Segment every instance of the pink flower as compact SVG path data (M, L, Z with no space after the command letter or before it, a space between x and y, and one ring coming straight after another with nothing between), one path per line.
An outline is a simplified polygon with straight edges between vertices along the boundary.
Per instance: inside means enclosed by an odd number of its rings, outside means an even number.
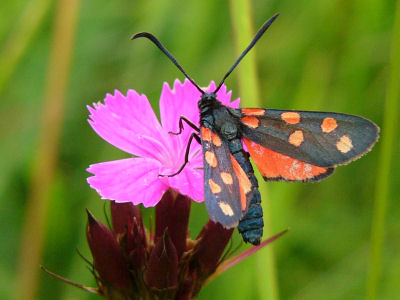
M157 118L146 96L140 95L135 90L128 90L126 97L116 90L114 95L107 94L104 103L94 103L93 107L87 106L90 113L89 123L99 136L116 147L132 155L132 158L111 161L90 165L87 171L95 175L88 178L88 183L105 199L114 200L118 202L130 202L136 205L140 203L147 207L156 205L164 193L170 188L201 203L204 199L202 148L193 140L188 163L181 173L173 177L159 177L160 174L166 175L175 173L183 163L187 142L193 130L185 124L181 135L171 135L169 131L178 132L178 122L180 116L185 116L195 124L199 125L199 113L197 105L201 95L197 89L187 80L182 83L177 79L172 90L166 82L163 87L160 99L160 107L161 125ZM217 92L217 97L224 105L236 108L239 106L239 99L231 102L231 92L227 92L225 85ZM216 83L212 82L207 90L213 91Z

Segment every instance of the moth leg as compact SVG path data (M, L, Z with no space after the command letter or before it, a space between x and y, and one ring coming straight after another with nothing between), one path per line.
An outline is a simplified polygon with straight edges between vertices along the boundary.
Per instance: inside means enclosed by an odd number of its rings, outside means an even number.
M171 134L178 135L182 133L183 127L183 121L184 121L191 127L199 133L200 131L199 127L198 127L192 122L184 116L180 116L179 121L179 132L174 132L170 131L169 134Z
M189 157L190 147L193 140L194 138L200 144L201 144L201 140L197 133L192 133L189 139L186 149L185 156L185 160L181 167L180 167L178 171L173 174L165 175L160 174L159 177L171 177L175 176L181 172L189 161Z

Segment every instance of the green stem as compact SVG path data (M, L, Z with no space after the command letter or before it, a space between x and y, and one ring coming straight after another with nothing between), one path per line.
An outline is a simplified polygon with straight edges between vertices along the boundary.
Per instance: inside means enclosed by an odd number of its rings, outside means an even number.
M256 64L255 50L253 49L241 63L240 67L235 71L238 76L238 80L241 98L241 107L262 107L259 95L259 85ZM239 55L253 38L254 33L252 27L252 23L251 4L249 0L230 0L230 9L235 42L236 53ZM278 299L278 291L273 250L273 245L271 245L264 250L256 255L257 261L256 275L258 287L258 295L260 299ZM270 215L269 216L270 208L267 192L267 187L260 175L256 174L260 185L259 189L262 196L262 204L264 212L264 236L269 237L272 233Z
M378 290L381 272L382 258L382 253L384 242L384 231L388 197L391 178L390 174L392 165L393 149L396 133L396 125L398 118L398 106L400 87L400 2L397 2L392 40L389 71L384 112L384 122L382 127L381 150L378 165L378 169L373 217L372 223L370 263L367 280L366 293L366 298L370 300L377 299Z

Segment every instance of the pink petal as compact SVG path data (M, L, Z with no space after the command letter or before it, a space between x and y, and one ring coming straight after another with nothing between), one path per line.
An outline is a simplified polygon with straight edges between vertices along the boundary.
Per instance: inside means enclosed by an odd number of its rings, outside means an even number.
M164 84L160 99L160 116L163 127L168 131L178 132L179 116L184 116L190 120L199 127L199 113L197 103L201 96L199 91L187 80L182 84L179 80L175 80L173 89L172 90L166 82ZM180 135L170 135L169 140L174 157L174 162L165 167L175 167L168 173L175 173L184 162L184 155L190 135L195 131L184 122L184 129ZM201 146L194 140L190 149L190 157L192 157L196 152L201 151Z
M197 104L201 96L200 92L186 79L183 84L177 79L174 83L174 87L172 90L166 82L164 84L160 99L160 115L162 126L169 131L174 131L175 133L178 129L178 124L180 116L184 116L197 125L199 124L199 112Z
M114 200L117 202L130 202L136 205L143 202L144 207L153 206L160 200L162 195L168 188L167 181L159 177L159 171L161 164L157 161L153 159L141 158L130 158L120 160L105 162L92 165L86 170L95 175L87 179L91 187L95 189L105 199Z
M168 180L170 187L179 193L188 197L197 202L204 202L204 174L202 169L193 168L193 167L186 166L181 173L173 177L169 177Z
M163 130L152 109L145 95L141 95L130 89L125 97L119 91L115 91L115 95L107 94L105 100L105 104L97 103L93 103L93 108L89 106L90 116L89 123L99 136L111 144L129 153L139 156L156 157L151 154L158 153L165 143L167 132ZM142 139L146 140L144 143Z

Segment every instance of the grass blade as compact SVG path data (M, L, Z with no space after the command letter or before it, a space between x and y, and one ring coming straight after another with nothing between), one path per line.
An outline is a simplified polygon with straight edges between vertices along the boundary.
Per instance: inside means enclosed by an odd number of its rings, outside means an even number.
M400 87L400 2L397 2L392 37L392 43L390 59L389 76L387 86L384 114L384 122L382 127L381 150L378 165L378 169L372 225L371 240L371 249L366 290L366 298L370 300L377 299L377 296L381 274L382 254L384 244L385 222L391 177L390 175L392 163L393 151L396 133L396 125L398 118L398 106Z
M259 95L259 85L256 64L255 49L253 49L244 59L236 71L238 78L242 107L262 107ZM233 29L236 47L236 53L239 54L246 48L248 44L253 38L254 32L252 28L252 22L251 5L249 0L240 0L236 1L230 0L230 9ZM273 244L261 253L256 254L257 266L255 272L258 285L258 295L260 299L278 299L278 291L275 266L273 250ZM260 186L259 189L262 196L262 205L264 212L264 236L272 236L270 214L270 208L266 184L260 175L256 174Z

